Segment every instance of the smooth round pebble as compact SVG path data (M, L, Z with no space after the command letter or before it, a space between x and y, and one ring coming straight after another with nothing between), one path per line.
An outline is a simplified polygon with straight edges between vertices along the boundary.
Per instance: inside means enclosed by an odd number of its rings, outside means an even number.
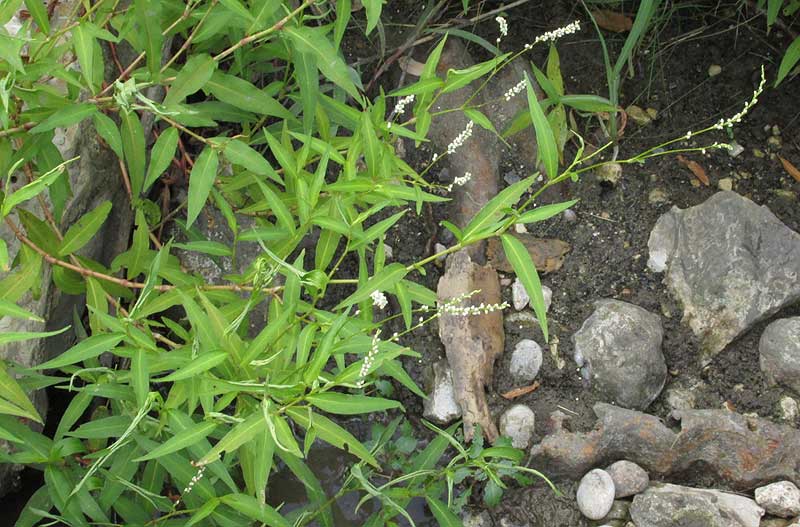
M649 482L649 477L647 472L637 464L626 460L622 460L614 463L605 469L610 476L615 485L615 498L621 498L628 497L642 492L647 489Z
M509 365L509 371L513 378L519 382L531 382L535 379L539 372L543 362L543 352L541 346L533 340L529 339L523 339L517 343L512 353Z
M587 518L593 520L599 520L605 517L611 509L614 503L615 491L614 483L610 475L605 470L599 469L594 469L586 474L581 480L576 495L577 504L580 511Z
M535 428L535 414L530 408L522 404L517 404L512 406L501 415L499 426L501 435L510 437L512 442L512 447L523 449L527 448L531 442Z
M785 518L794 517L800 515L800 490L795 484L790 481L780 481L755 489L755 500L757 504L766 510L769 514Z

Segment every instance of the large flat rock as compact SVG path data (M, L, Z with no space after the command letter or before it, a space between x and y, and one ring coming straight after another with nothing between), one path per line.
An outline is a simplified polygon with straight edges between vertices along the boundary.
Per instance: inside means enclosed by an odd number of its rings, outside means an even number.
M684 320L701 340L701 360L705 363L753 325L800 299L800 235L787 227L766 207L758 205L734 192L726 191L717 193L702 204L685 209L674 208L660 217L650 235L648 264L653 271L665 273L665 282L673 295L683 306Z

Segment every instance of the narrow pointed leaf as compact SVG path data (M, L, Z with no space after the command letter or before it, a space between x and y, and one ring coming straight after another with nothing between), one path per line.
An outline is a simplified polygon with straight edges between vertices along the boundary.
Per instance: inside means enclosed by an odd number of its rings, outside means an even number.
M207 145L198 157L191 172L190 179L188 197L187 228L191 226L198 216L206 202L217 175L218 163L218 153Z
M78 363L90 358L96 357L103 353L112 349L123 340L124 335L119 333L110 333L91 336L80 342L57 357L36 367L36 369L54 369L69 365Z
M135 462L140 462L160 457L189 447L206 438L217 427L216 423L209 421L198 423L197 424L181 431L156 448L150 451L145 455L133 460Z
M306 400L318 408L326 412L341 415L356 415L382 411L397 408L402 408L402 405L397 401L375 397L329 392L306 396Z
M70 227L64 236L58 251L58 256L64 256L76 252L87 244L97 233L101 228L112 208L112 203L109 201L105 201L94 209L84 215L74 224Z
M531 304L536 314L540 324L545 341L549 341L546 313L546 308L539 277L534 263L529 253L523 244L512 235L504 234L501 238L504 251L517 276L523 284L531 300Z
M177 147L179 138L179 134L176 128L170 127L161 134L156 141L152 149L146 178L144 183L143 190L146 193L155 182L164 172L169 166L175 154Z
M549 123L542 110L532 86L532 81L526 72L526 87L529 110L534 127L539 154L545 169L546 174L549 179L553 179L557 176L558 166L558 152L552 130Z
M404 277L407 273L406 266L396 262L387 266L369 280L352 294L340 303L336 308L337 309L355 304L368 298L374 291L387 291L392 289L396 283Z
M187 96L191 95L204 87L211 78L217 67L217 63L206 53L195 55L188 59L174 80L167 95L164 100L164 105L170 105L182 102Z

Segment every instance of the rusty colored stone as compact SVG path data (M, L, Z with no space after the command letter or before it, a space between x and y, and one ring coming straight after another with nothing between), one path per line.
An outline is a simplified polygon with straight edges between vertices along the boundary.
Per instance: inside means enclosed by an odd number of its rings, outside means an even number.
M542 273L548 273L557 271L562 267L566 254L571 250L571 246L567 243L557 239L538 238L526 233L516 233L512 234L525 245L538 271ZM489 240L487 247L487 256L490 263L496 270L504 272L514 272L507 259L499 239L494 238Z
M711 477L738 490L746 490L762 484L778 480L800 481L800 431L762 418L745 416L723 410L684 410L673 412L672 417L680 422L680 432L675 432L654 416L598 402L594 409L599 418L595 428L588 432L570 433L560 427L533 448L531 464L545 471L548 475L578 478L590 469L623 459L637 463L653 475L664 477L674 475Z

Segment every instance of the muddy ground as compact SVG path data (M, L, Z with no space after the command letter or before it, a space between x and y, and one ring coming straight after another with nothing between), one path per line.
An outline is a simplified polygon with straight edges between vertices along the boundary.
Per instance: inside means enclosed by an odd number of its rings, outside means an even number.
M647 269L649 234L659 216L674 206L684 208L700 204L719 190L719 180L730 177L735 191L767 207L793 230L800 230L799 183L783 169L777 154L800 166L800 86L797 79L774 89L770 85L756 106L734 130L733 137L718 131L682 143L691 146L736 140L745 151L733 158L724 149L686 155L705 169L711 184L705 187L672 156L653 159L642 165L628 164L618 185L601 184L592 173L547 195L548 202L579 198L575 222L559 217L528 229L538 236L561 239L572 246L562 269L541 278L554 292L549 318L550 335L559 339L555 356L529 315L506 311L506 354L497 364L488 398L497 417L510 403L497 395L515 387L508 376L507 361L517 340L530 337L543 345L545 358L538 390L515 400L535 410L537 437L544 434L548 414L558 409L571 416L569 429L588 430L596 420L591 408L597 399L583 383L572 359L571 337L593 310L593 301L608 297L629 302L661 315L664 326L663 348L670 374L664 392L647 411L665 418L669 412L664 395L671 386L695 386L696 408L729 408L779 420L778 401L784 390L766 385L758 364L758 340L768 321L761 323L731 344L704 368L698 361L698 341L681 321L681 312L658 276ZM631 63L632 76L624 80L620 101L624 108L631 104L658 110L656 121L641 127L629 121L619 145L620 160L693 130L698 130L739 111L758 85L760 67L764 64L768 80L773 80L782 51L791 40L785 30L775 29L767 37L764 18L753 12L738 12L733 4L714 4L703 8L674 6ZM583 11L571 2L534 1L505 12L510 28L503 50L519 49L534 36L577 19L582 20L582 31L557 43L567 93L607 95L601 47ZM544 488L517 489L491 515L530 525L576 525L580 520L568 495L574 495L574 482L558 482L566 498L557 498ZM394 248L394 258L407 264L428 255L434 239L447 244L447 233L436 225L449 214L446 207L437 207L420 217L411 216L389 233L386 242ZM403 342L424 355L420 361L408 361L407 366L414 377L424 383L431 363L444 355L435 326L427 326ZM520 177L520 160L506 150L500 177L509 182ZM577 117L581 135L598 147L603 142L596 122ZM493 42L497 30L493 17L469 29ZM390 9L387 14L412 23L421 10ZM400 75L396 67L381 78L385 91L396 88ZM442 268L431 268L427 276L415 277L434 290ZM407 144L410 159L420 166L433 152L417 151ZM625 37L606 33L613 60ZM529 57L543 70L547 48L533 50ZM421 402L410 396L404 401L411 415L422 413ZM471 43L469 50L476 61L489 58L485 50ZM679 483L715 485L698 473ZM775 318L800 315L800 305L776 314ZM655 204L648 198L655 189L666 198ZM423 62L428 52L424 46L412 55ZM708 75L710 65L722 66L720 75ZM555 357L567 363L559 370ZM510 287L503 291L510 303ZM548 467L533 467L546 473Z

